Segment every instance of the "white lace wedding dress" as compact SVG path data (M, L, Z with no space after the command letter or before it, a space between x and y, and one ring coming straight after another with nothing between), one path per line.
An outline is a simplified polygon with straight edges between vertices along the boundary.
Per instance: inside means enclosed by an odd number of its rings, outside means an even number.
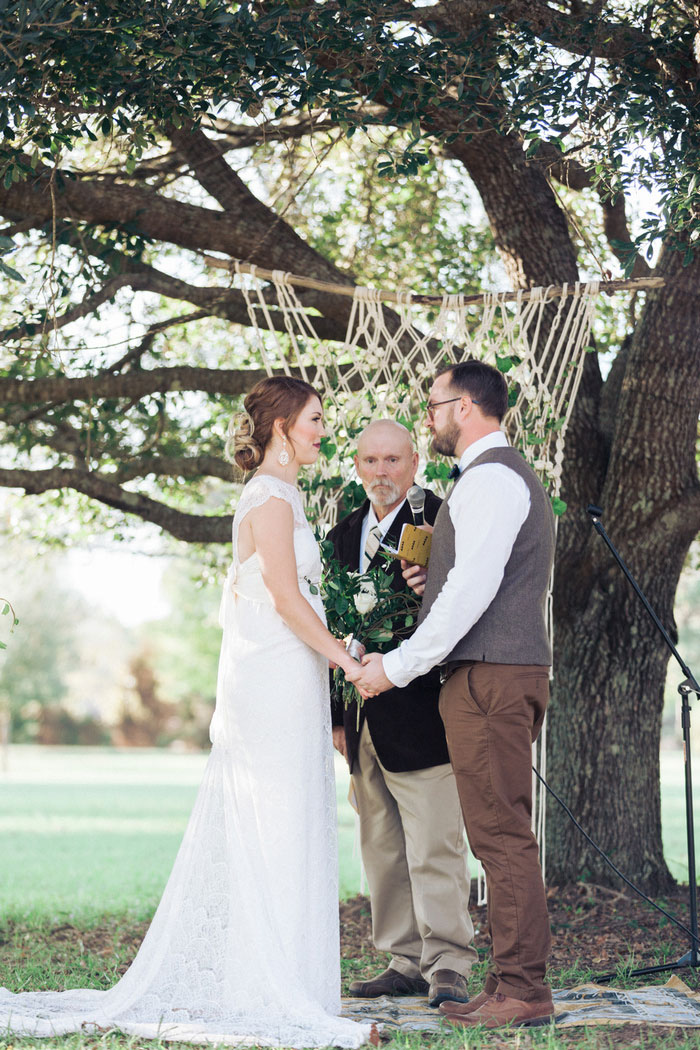
M322 616L321 600L310 592L310 582L318 582L321 567L317 546L296 487L268 475L259 475L245 487L233 523L233 560L222 598L223 636L215 712L211 729L213 747L185 835L158 909L136 958L123 978L109 991L28 992L15 994L0 988L0 1030L45 1037L92 1027L115 1028L138 1037L296 1047L361 1046L371 1028L339 1017L340 999L336 818L327 661L299 640L276 613L265 589L255 553L240 565L237 554L237 530L245 514L273 496L291 503L294 514L294 541L301 591Z

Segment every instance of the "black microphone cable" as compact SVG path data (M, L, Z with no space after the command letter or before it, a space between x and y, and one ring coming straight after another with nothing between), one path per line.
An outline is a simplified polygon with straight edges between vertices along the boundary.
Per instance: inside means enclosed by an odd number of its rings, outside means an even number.
M668 919L677 927L688 935L696 946L700 946L700 937L696 936L691 929L653 900L640 889L622 872L616 866L612 861L584 829L574 816L567 805L547 783L534 766L533 771L538 779L553 798L558 802L574 825L610 868L639 896Z

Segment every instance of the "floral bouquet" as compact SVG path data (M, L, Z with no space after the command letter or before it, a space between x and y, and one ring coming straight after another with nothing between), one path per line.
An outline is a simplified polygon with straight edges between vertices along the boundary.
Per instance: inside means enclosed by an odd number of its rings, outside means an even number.
M395 645L396 640L410 635L421 601L408 587L403 591L395 592L393 588L393 576L377 566L364 573L350 570L335 559L332 541L325 540L320 543L324 566L321 588L329 631L345 640L346 647L353 655L353 645L359 643L374 652L386 652ZM347 680L341 668L336 668L334 673L335 687L345 706L357 701L359 711L363 700L354 684Z

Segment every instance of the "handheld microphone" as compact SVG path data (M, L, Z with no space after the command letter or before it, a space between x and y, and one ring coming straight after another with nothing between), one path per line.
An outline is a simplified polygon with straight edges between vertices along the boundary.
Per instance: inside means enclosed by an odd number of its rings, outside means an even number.
M413 516L414 524L418 526L425 524L424 523L425 492L419 485L414 485L406 492L406 497Z

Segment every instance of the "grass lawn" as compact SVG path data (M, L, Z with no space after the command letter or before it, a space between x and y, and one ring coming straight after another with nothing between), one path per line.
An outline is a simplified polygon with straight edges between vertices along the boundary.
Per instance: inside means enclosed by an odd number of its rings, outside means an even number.
M10 768L0 778L0 915L26 919L32 915L85 920L94 915L128 914L137 919L151 915L169 873L206 761L206 755L175 753L152 749L46 748L15 746L10 751ZM669 865L677 879L687 880L682 756L675 752L662 752L662 804L664 847ZM344 762L339 758L336 765L339 811L340 897L354 896L360 889L360 864L355 839L355 816L347 802L348 778Z
M172 865L206 762L206 754L182 754L150 749L48 748L13 746L10 751L9 771L0 774L0 913L3 917L90 920L95 916L128 914L133 919L150 917L158 901ZM343 899L360 891L360 867L355 848L355 816L347 801L348 779L344 761L337 759L339 812L340 888Z
M680 882L688 883L687 841L685 807L684 764L681 750L661 751L661 788L662 834L665 859L673 876ZM696 846L699 840L700 826L700 780L700 756L693 755L694 791L694 817Z
M12 747L9 771L0 774L0 912L0 983L14 988L109 987L128 966L167 879L206 761L206 755L147 750ZM526 1048L537 1050L606 1050L624 1046L662 1050L700 1046L698 1030L614 1026L607 1028L483 1033L452 1030L438 1036L401 1035L392 1040L392 1049L416 1050L430 1044L440 1050ZM662 796L665 852L676 877L686 877L683 766L680 753L662 754ZM593 959L594 971L571 970L572 956L591 957L580 938L595 927L595 911L586 919L586 903L570 905L557 932L559 939L566 938L562 960L553 966L553 983L574 984L600 969L601 961ZM81 1034L49 1040L20 1039L0 1034L0 1047L17 1050L135 1050L160 1046L111 1033ZM341 897L353 896L360 888L359 858L354 854L355 818L346 800L348 783L344 762L337 760L340 838ZM364 937L344 952L343 971L346 978L374 972L385 963L369 946L366 916ZM638 949L646 953L657 938L656 931L641 934ZM676 944L668 946L670 959L679 956Z

